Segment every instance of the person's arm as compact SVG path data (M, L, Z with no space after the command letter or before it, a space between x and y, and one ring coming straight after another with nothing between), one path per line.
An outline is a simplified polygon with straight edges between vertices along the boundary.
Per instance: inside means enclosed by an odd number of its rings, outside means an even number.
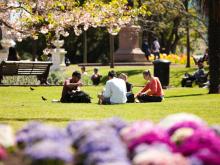
M149 88L149 82L141 91L136 94L135 95L136 98L137 96L145 94L148 90Z
M103 93L103 95L106 99L107 98L111 97L111 87L109 82L107 82L106 85L105 89Z
M79 80L77 83L72 83L71 84L70 79L68 79L65 81L65 85L69 88L77 87L82 86L82 84Z

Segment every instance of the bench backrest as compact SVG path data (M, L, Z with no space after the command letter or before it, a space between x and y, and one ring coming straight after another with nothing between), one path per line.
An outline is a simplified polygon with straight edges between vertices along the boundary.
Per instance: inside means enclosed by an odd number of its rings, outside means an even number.
M50 65L52 65L52 62L39 62L15 61L3 61L0 66L0 71L2 75L9 75L7 76L14 75L41 75L45 73Z

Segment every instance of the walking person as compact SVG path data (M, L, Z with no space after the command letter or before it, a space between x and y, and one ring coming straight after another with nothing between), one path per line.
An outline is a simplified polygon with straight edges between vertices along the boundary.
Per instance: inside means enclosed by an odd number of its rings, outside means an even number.
M149 57L151 54L150 48L148 43L146 39L143 41L142 48L143 52L145 53L145 57L147 61L151 61L149 59Z
M159 42L157 38L155 38L153 42L152 53L153 51L154 56L154 60L159 59L160 59L160 46Z

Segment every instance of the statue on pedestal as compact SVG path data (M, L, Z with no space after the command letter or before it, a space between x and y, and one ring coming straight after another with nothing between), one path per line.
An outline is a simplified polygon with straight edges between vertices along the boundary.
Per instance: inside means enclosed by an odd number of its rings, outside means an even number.
M144 52L140 49L139 36L141 29L141 27L140 26L132 25L130 26L129 26L122 28L119 34L119 48L114 54L115 58L115 62L146 62L145 56Z

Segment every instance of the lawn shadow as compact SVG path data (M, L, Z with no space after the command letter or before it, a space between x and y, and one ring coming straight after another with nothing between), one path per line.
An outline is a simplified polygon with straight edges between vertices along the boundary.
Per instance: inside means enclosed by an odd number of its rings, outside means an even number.
M184 97L188 97L197 96L208 95L206 94L188 94L184 95L178 95L170 96L166 97L165 95L165 98L173 98Z
M116 71L118 77L121 73L124 73L128 75L128 77L139 74L143 72L143 70L139 70L141 69L137 70L126 70ZM108 79L108 76L107 75L103 75L101 82L103 84L105 84Z
M71 121L74 119L66 118L0 118L1 123L2 122L15 121L25 122L30 121L41 121L46 122L44 121L58 122L62 122Z

